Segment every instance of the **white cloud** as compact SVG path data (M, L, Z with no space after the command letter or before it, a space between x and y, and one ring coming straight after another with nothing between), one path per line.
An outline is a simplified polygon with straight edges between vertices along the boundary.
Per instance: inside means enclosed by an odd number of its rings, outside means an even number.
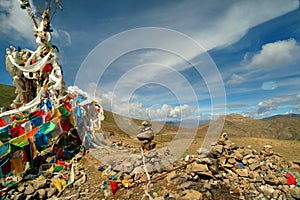
M240 75L234 74L233 73L230 79L230 80L227 81L227 84L231 85L235 84L239 84L244 82L245 80L245 78Z
M143 103L129 103L127 104L114 104L113 107L114 107L113 112L124 116L129 116L133 118L150 120L155 121L179 120L180 120L189 118L194 117L196 109L197 108L184 104L185 105L171 106L167 104L163 104L161 107L155 108L147 107L143 107Z
M53 38L59 41L59 46L68 46L72 44L72 41L70 33L64 30L58 29L54 29L53 33L52 34Z
M190 118L194 117L196 114L197 108L186 104L179 105L173 106L166 104L158 105L158 104L150 106L145 106L140 102L134 102L124 101L124 97L118 97L115 93L111 92L107 92L99 88L96 88L95 96L93 95L96 85L91 85L89 91L86 91L90 94L88 96L93 99L95 99L102 105L105 110L109 110L114 112L114 113L133 118L151 120L157 121L174 120L178 120ZM74 88L79 88L75 86Z
M35 38L33 34L34 24L30 18L26 10L27 9L21 9L19 2L16 0L10 1L12 0L0 0L0 10L3 10L3 12L0 12L0 31L9 36L14 38L16 40L20 40L24 39L30 41L34 44ZM59 40L59 46L64 46L71 45L71 36L67 31L59 29L54 29L52 36L58 40ZM36 9L31 0L30 3L34 14ZM36 17L37 24L39 24L38 18Z
M158 26L170 28L188 35L198 43L204 50L199 51L199 48L193 48L187 45L186 41L176 39L176 42L172 42L175 48L180 48L185 50L189 60L205 51L230 45L242 38L248 31L250 29L260 24L285 14L293 10L298 8L299 4L298 0L275 0L271 1L253 0L251 1L229 1L225 3L212 1L206 1L202 2L196 1L191 1L171 4L167 7L159 7L148 12L139 13L138 17L134 16L135 19L139 19L139 22L137 22L140 26L144 26L149 23L153 26ZM163 57L159 55L156 55L162 62L173 67L180 67L180 70L191 66L180 64L180 59L173 57ZM172 38L157 38L154 36L150 36L147 38L153 38L157 42L163 44L172 40ZM147 52L145 55L141 55L142 58L147 57ZM216 12L209 12L206 10L213 10Z
M249 29L269 20L285 14L293 10L298 9L299 3L297 0L269 0L233 1L184 1L163 6L152 9L148 12L141 12L138 20L148 23L155 22L154 26L159 26L166 27L180 31L187 34L193 38L207 50L215 48L229 45L237 41L245 35Z
M26 10L21 9L20 6L19 2L16 0L13 1L9 0L1 0L0 3L0 10L3 10L3 12L0 12L0 27L1 32L20 40L25 39L30 41L34 41L33 31L34 25L30 18L29 17Z
M196 109L196 108L185 104L183 105L176 106L172 106L165 104L158 108L144 108L143 109L142 104L133 103L133 104L126 105L129 106L130 114L135 117L142 119L149 119L154 121L158 121L163 120L163 121L170 120L180 120L189 118L194 117Z
M295 0L291 0L287 1L283 0L267 1L255 0L250 1L236 1L228 8L224 12L214 13L219 17L215 19L211 16L202 17L203 21L206 19L210 24L204 29L196 30L192 34L195 36L196 40L208 50L216 47L225 46L229 45L237 41L245 35L249 29L269 20L270 20L298 8L299 2ZM195 23L199 23L199 18L193 18ZM199 9L199 7L196 7L191 9L193 10L195 9ZM212 1L211 3L216 3Z
M257 114L260 115L264 115L270 112L271 111L277 110L278 108L286 106L284 104L288 102L290 102L289 108L290 107L300 108L299 107L298 102L300 102L300 95L288 95L286 96L276 97L267 99L267 100L259 102L257 106Z
M293 39L278 41L271 43L265 44L260 52L252 57L249 64L245 67L249 69L256 68L267 68L271 69L272 68L283 67L292 63L299 59L300 50L300 46L297 44L296 40L292 38Z

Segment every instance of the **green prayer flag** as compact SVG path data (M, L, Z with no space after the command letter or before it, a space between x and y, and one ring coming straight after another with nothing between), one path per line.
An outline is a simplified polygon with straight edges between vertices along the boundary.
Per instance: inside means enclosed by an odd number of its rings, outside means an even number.
M56 124L50 121L51 122L47 122L43 124L39 127L39 131L44 134L47 134L54 130L56 128Z

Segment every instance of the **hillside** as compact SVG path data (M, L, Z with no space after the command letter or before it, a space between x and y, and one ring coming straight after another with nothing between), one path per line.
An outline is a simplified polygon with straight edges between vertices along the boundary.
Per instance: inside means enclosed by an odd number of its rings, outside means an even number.
M291 113L289 114L281 115L281 114L279 115L275 115L261 119L264 120L268 120L280 118L284 117L285 118L300 118L300 114Z
M9 107L12 102L15 98L16 96L15 91L15 87L6 85L0 84L0 107L4 107L8 106Z
M282 122L278 121L280 119L272 120L266 123L262 120L256 120L248 117L244 117L241 115L228 115L226 118L223 131L227 132L231 139L240 146L246 146L250 145L259 151L262 149L265 144L272 145L275 151L280 153L288 160L299 160L298 152L300 151L300 141L281 139L280 132L276 130L276 127L285 126L290 128L286 130L299 130L297 122L287 120ZM120 129L116 123L113 115L110 111L105 111L105 119L102 123L102 127L103 131L112 142L120 142L124 145L129 144L139 149L140 144L138 140L135 140L135 135L137 134L137 130L130 136ZM157 145L158 148L168 145L171 140L172 141L178 130L177 126L155 122L153 124L153 129L162 128L155 131L154 141ZM201 126L199 126L193 140L190 145L185 154L194 154L201 146L203 142L209 126L209 122ZM134 125L139 125L142 120L133 119ZM182 129L187 133L196 130L190 129ZM270 126L274 123L274 127L270 128L264 126ZM272 136L272 134L278 134L277 138ZM115 114L115 117L122 117Z
M249 117L245 117L241 115L236 114L226 115L223 131L227 132L231 135L236 136L243 136L263 138L282 139L296 140L300 140L300 118L289 118L284 116L280 116L273 119L265 120L257 120Z

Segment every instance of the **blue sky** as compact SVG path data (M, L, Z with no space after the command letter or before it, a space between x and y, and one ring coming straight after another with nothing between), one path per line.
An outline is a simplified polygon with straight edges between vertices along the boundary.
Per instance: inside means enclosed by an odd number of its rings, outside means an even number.
M76 83L83 90L95 92L96 97L105 108L116 112L134 117L157 120L193 119L205 119L224 114L224 105L227 113L238 113L256 118L261 118L276 114L300 113L300 12L298 0L234 0L222 1L210 0L192 1L170 0L160 1L156 0L150 1L129 0L125 1L80 1L62 0L61 4L64 10L58 10L51 23L54 30L52 41L60 49L59 60L63 66L64 78L68 86ZM10 45L35 49L36 47L32 33L32 23L25 12L20 9L17 0L1 0L0 5L0 49L3 56L0 62L1 84L12 84L12 79L5 70L5 49ZM137 33L136 28L140 28L142 33L143 27L155 27L160 30L170 31L170 37L155 37L151 35L137 35L135 41L120 40L104 54L113 53L133 43L141 44L144 40L148 41L152 39L156 43L177 49L190 56L185 58L168 49L150 48L140 49L121 55L108 66L100 66L101 60L89 61L101 46L101 42L114 38L116 34L123 36L124 31L135 30L127 33ZM202 51L189 45L187 41L171 37L172 33L188 37L201 47ZM93 78L102 69L103 72L96 82ZM85 67L84 62L92 64L85 70L79 70ZM33 1L37 7L40 1ZM100 59L106 55L98 55Z

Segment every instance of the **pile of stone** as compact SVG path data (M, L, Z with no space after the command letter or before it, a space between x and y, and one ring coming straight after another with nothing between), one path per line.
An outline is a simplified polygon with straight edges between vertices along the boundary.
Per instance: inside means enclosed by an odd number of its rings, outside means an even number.
M159 150L155 150L149 151L144 153L144 155L140 154L131 154L129 157L116 159L113 162L113 166L110 166L111 170L110 175L114 175L118 171L118 180L124 180L127 182L132 184L139 181L143 180L147 180L146 173L147 172L151 174L157 174L168 171L171 167L171 164L173 160L172 156L169 149L161 149ZM145 172L145 167L147 168Z
M62 193L65 188L70 187L78 186L86 182L87 178L86 171L83 167L76 164L72 167L70 166L66 167L66 166L62 168L59 172L55 172L51 173L47 170L43 171L39 177L35 178L30 177L30 175L23 177L24 178L19 177L15 177L11 180L7 179L7 183L15 180L13 179L21 179L17 181L19 182L8 189L7 193L3 194L1 199L24 200L47 199L56 198ZM70 168L74 168L73 169L74 174L72 174L72 169ZM73 183L69 184L72 180L73 178Z
M152 125L151 123L147 121L143 121L140 126L139 129L140 130L138 136L137 134L137 139L141 141L142 143L142 148L146 150L150 150L155 148L155 143L152 143L152 141L154 138L154 134L152 129Z
M191 194L199 196L193 199L211 198L215 199L218 198L214 193L222 188L226 188L231 197L229 196L226 198L253 199L300 199L300 187L293 185L287 185L286 172L294 173L298 178L297 182L300 182L299 176L300 166L286 161L278 154L274 153L271 145L265 145L262 151L258 152L250 147L239 147L228 139L227 134L223 133L217 143L213 145L210 153L203 155L203 151L199 151L200 155L196 155L196 161L186 167L184 170L170 173L166 178L167 183L177 185L178 190L174 199L180 198L189 199ZM224 193L219 196L224 196Z
M239 147L228 139L227 134L223 133L215 145L213 144L210 152L205 152L201 149L197 155L188 155L181 160L176 160L168 149L155 149L147 151L143 155L139 153L117 159L112 162L105 172L107 176L107 181L114 179L119 181L119 188L125 187L121 183L126 183L127 191L126 198L135 199L144 195L144 189L138 192L130 192L140 185L147 185L150 176L151 183L148 188L149 192L158 186L162 188L152 194L153 198L157 200L162 199L247 199L300 199L300 187L295 185L289 185L285 174L290 173L298 177L297 183L300 182L299 176L300 166L294 163L286 161L282 156L273 152L272 146L266 144L260 152L249 147ZM111 198L110 187L104 188L105 182L103 182L102 187L105 198Z

